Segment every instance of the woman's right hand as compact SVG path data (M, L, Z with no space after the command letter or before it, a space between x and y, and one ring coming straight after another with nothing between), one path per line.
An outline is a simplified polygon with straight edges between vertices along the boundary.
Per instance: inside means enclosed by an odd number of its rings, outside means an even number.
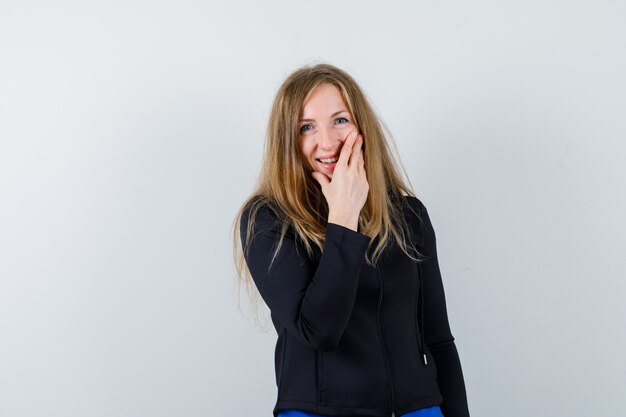
M360 212L366 201L369 189L364 166L364 157L362 148L363 138L357 131L353 131L347 137L342 148L331 179L326 175L320 172L312 172L313 176L320 184L329 207L328 222L338 224L351 229L357 231Z

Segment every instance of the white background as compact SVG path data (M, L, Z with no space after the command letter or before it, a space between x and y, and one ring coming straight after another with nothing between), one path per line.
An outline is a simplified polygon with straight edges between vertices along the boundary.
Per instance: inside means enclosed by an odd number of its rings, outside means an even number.
M328 62L347 70L360 83L392 133L413 187L428 209L435 228L451 326L463 366L471 415L489 417L625 415L626 369L625 247L626 110L624 1L518 1L288 2L125 1L114 2L8 1L0 2L0 417L71 416L270 416L276 397L273 357L275 334L260 332L236 310L230 230L235 212L251 191L259 171L269 107L279 85L290 72L303 64Z

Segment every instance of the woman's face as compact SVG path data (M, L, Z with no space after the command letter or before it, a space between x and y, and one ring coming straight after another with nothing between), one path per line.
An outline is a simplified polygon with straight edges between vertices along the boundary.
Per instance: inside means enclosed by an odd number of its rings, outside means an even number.
M331 84L324 83L315 87L304 104L301 118L299 123L300 145L303 156L313 171L324 173L331 178L341 149L345 140L350 133L356 129L346 104L338 88Z

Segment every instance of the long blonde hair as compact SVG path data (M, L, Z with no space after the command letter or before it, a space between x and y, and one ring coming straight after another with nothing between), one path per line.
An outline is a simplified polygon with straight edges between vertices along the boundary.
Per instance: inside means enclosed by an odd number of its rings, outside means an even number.
M407 227L401 208L392 201L404 195L415 196L403 166L393 156L386 137L393 144L393 138L382 121L376 114L360 87L348 73L330 64L319 64L299 68L288 76L279 89L274 100L267 128L264 152L259 179L254 191L242 204L235 217L233 224L233 253L237 275L236 280L238 307L240 298L241 286L245 285L253 312L257 310L259 297L245 260L244 252L250 244L256 211L266 203L278 209L277 214L283 224L279 242L272 256L278 253L288 228L292 227L298 241L302 242L309 256L313 255L312 244L323 250L328 206L318 183L310 174L311 170L306 163L299 146L300 134L298 127L304 104L315 87L324 83L335 85L341 93L356 127L363 137L364 168L367 174L369 190L366 202L360 213L359 232L370 237L370 249L365 260L369 265L375 265L386 246L394 241L405 254L415 261L420 261L421 255L409 240ZM242 216L247 207L249 215L245 242L241 242L240 229ZM401 166L408 183L403 181L398 171Z

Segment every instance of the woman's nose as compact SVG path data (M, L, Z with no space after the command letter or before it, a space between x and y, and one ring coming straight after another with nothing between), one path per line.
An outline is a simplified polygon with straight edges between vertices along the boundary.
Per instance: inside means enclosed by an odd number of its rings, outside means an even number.
M332 149L340 141L340 137L337 133L326 127L322 127L319 132L319 146L325 149Z

